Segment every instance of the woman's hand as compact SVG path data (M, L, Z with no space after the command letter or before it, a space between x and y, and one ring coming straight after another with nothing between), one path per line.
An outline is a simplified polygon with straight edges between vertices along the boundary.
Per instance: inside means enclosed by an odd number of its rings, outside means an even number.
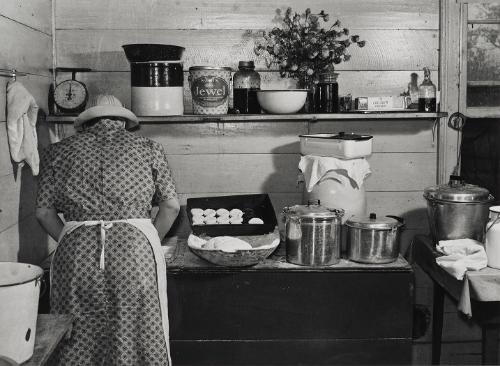
M158 232L161 241L168 232L172 226L179 213L180 209L179 203L177 199L173 198L159 203L159 209L157 214L154 220L154 225Z
M63 222L58 215L56 209L51 208L37 207L35 213L35 215L38 221L48 234L57 242L64 226Z

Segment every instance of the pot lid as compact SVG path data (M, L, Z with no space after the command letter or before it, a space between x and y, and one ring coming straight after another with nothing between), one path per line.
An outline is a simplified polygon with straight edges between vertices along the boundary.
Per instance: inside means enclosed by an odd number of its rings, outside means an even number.
M367 135L361 135L353 133L350 133L340 132L337 134L323 133L315 134L311 134L299 135L299 137L315 138L324 139L350 140L358 141L362 141L369 140L373 138L373 136Z
M286 214L297 216L303 218L322 218L326 219L331 218L341 218L344 214L344 210L338 209L332 209L319 205L295 205L290 207L285 207L283 211Z
M392 217L386 216L379 217L374 213L370 213L370 216L361 216L353 215L346 221L346 225L352 227L364 229L393 229L404 225L402 221L396 219Z
M474 185L465 183L463 179L459 176L451 176L449 183L446 184L429 187L424 190L424 197L427 199L433 199L454 202L489 202L493 200L493 198L487 189Z

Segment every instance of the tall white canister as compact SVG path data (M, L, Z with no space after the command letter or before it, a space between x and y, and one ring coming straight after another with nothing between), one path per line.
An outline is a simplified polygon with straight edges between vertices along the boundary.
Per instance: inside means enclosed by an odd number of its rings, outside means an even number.
M488 260L488 266L493 268L500 269L500 206L493 206L489 208L489 220L486 226L485 244L485 248Z
M0 356L5 356L19 363L25 362L33 355L40 288L43 274L42 268L30 264L13 262L0 262Z

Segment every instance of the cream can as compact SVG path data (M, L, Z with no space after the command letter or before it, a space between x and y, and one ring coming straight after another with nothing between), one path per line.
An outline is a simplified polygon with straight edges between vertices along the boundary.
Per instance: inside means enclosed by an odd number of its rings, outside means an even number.
M193 107L193 113L203 115L228 114L232 68L228 67L194 66L189 68L189 76L188 78L191 92Z

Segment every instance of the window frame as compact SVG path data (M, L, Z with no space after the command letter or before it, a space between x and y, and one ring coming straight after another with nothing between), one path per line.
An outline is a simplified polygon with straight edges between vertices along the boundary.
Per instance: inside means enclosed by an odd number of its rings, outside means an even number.
M467 92L468 86L472 84L468 80L467 70L468 54L467 40L468 38L468 28L469 24L499 24L500 27L500 19L474 20L468 20L468 4L473 4L498 3L500 0L494 0L490 1L486 0L456 0L460 7L460 29L461 29L459 42L460 46L460 61L459 65L460 69L459 90L459 111L469 117L476 118L496 118L500 117L500 105L495 107L467 107ZM483 83L495 83L495 85L500 85L500 81L491 81L480 82Z

